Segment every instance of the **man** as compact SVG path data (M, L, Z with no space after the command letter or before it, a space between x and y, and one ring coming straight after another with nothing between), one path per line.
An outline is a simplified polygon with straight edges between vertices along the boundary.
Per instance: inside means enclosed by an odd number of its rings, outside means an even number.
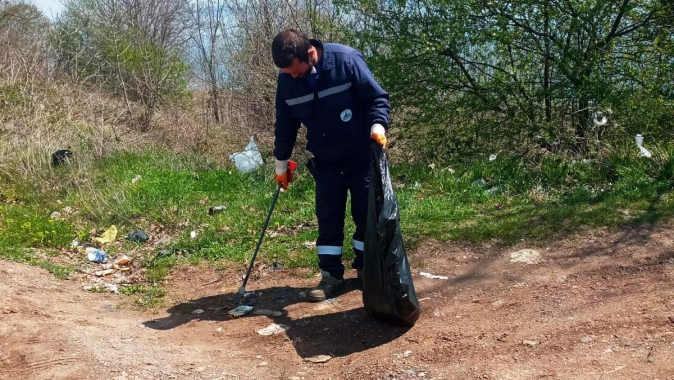
M356 256L352 264L360 277L363 266L363 255L368 196L370 146L371 138L384 147L387 142L386 135L390 105L387 92L377 83L359 51L343 45L326 43L308 37L292 28L279 33L272 41L272 54L274 62L280 69L276 98L276 115L274 153L276 160L276 183L286 190L292 179L292 172L287 169L300 125L304 124L307 129L307 148L314 156L307 165L316 182L316 214L318 221L319 234L316 244L322 278L318 286L310 291L308 298L313 301L321 301L331 297L343 285L344 267L342 263L342 250L347 193L351 194L351 212L356 228L353 238L353 247Z

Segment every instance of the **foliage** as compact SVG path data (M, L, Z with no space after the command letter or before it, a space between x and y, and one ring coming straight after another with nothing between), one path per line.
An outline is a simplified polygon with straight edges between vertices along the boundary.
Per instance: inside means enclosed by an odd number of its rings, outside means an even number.
M117 6L109 7L103 0L75 0L69 2L67 8L58 20L50 39L56 52L59 68L78 80L103 85L128 101L140 101L146 108L146 114L141 127L147 130L156 107L185 96L187 66L184 60L183 46L179 36L182 31L183 13L182 2L173 3L164 1L154 5L113 1Z
M670 146L651 146L654 158L638 157L638 150L630 144L614 150L600 159L575 162L553 157L534 162L517 156L499 155L492 161L485 157L470 164L447 167L439 163L429 167L397 165L392 168L401 208L404 234L409 244L428 237L446 240L495 241L510 244L522 238L540 240L563 236L589 226L620 226L667 219L674 205L670 196L674 175L674 149ZM28 204L20 206L4 206L0 242L14 246L62 247L69 243L75 232L72 225L82 226L77 230L87 230L86 226L106 227L115 223L122 235L135 228L158 231L154 239L163 234L171 237L170 245L158 248L171 250L174 254L147 259L148 277L154 282L166 277L167 270L183 257L227 262L242 266L253 252L274 191L271 168L249 175L213 168L204 158L174 155L162 152L149 152L142 155L123 153L101 161L87 173L87 186L71 185L61 194L62 206L74 209L67 221L54 221L46 217L50 201L24 197L18 200ZM313 179L302 169L288 192L281 193L261 248L261 262L281 261L287 267L316 266L316 258L312 244L317 236L315 217ZM226 210L211 216L207 214L208 207L224 204ZM354 225L348 220L344 247L350 247L349 231ZM63 171L56 174L65 180L71 173ZM142 177L134 183L130 180L138 174ZM346 248L347 259L353 254Z
M643 133L659 133L671 129L674 112L671 79L674 69L671 63L674 58L672 26L674 15L671 3L647 0L616 2L603 0L554 2L549 0L531 0L516 2L429 0L415 2L356 0L346 0L341 3L344 9L368 20L351 34L354 43L370 55L373 68L392 96L395 107L399 141L419 156L437 159L455 159L499 151L524 154L545 152L595 154L637 128ZM638 117L640 111L658 120L658 126L644 125ZM609 123L601 124L601 113L609 112Z
M65 247L69 245L73 237L73 227L68 222L50 218L45 213L49 211L32 209L18 205L13 205L0 205L0 247L36 248L47 247Z

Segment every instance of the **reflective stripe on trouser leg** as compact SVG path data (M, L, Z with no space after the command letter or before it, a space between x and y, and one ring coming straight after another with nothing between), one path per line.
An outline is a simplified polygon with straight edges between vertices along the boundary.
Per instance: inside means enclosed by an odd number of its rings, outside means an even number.
M344 271L344 267L342 263L342 246L317 246L317 250L319 261L319 266L321 270L330 273L331 277L339 278L339 279L343 278Z
M318 163L313 173L316 184L316 214L318 222L319 235L316 242L320 269L327 272L332 276L339 279L343 278L344 268L342 261L342 246L344 239L344 221L346 208L347 190L343 180L343 175L339 167Z

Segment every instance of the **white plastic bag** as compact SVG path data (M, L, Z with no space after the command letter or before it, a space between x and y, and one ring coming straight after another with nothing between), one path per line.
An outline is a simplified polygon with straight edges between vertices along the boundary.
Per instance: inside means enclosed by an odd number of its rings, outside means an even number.
M251 136L250 140L244 151L235 153L229 156L230 160L232 160L239 171L243 173L248 173L253 171L257 169L263 165L263 159L254 141L254 138Z
M636 144L640 150L640 156L643 157L651 158L652 157L652 153L642 146L644 138L640 133L635 136L635 140Z

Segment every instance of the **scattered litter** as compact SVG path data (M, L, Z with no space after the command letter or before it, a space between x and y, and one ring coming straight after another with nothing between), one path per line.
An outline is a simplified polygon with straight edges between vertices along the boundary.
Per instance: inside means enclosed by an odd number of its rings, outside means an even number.
M258 334L266 336L282 333L289 329L288 325L278 324L272 323L272 324L265 328L256 331Z
M503 305L505 302L504 300L500 299L495 301L492 304L492 306L498 307Z
M532 340L523 340L523 344L528 346L533 347L537 346L539 343L538 341Z
M593 121L596 126L602 126L606 125L608 121L608 117L603 113L605 112L598 111L593 113Z
M111 274L115 273L115 269L105 269L107 270L98 271L94 272L94 275L98 277L106 276Z
M430 297L426 297L426 298L419 299L419 302L427 300L428 300L432 299Z
M277 311L265 309L259 309L254 312L255 315L275 316L277 316L275 317L281 316L284 314L280 311ZM252 307L249 308L252 310Z
M94 247L87 247L85 250L87 257L90 262L97 263L103 263L107 261L107 254L106 252L101 250Z
M235 153L229 156L230 160L232 160L239 171L243 173L248 173L253 171L257 169L262 166L264 162L262 157L254 141L254 139L251 135L250 141L244 149L244 151Z
M117 272L114 276L114 282L117 284L123 284L127 283L127 278L124 276L118 273Z
M57 219L61 217L61 213L59 211L55 211L50 214L50 219Z
M102 244L109 243L115 240L117 235L117 229L115 225L113 225L107 229L100 237L93 238L92 241L95 243Z
M541 255L538 251L531 249L522 249L522 250L511 253L511 258L510 262L514 263L537 264L541 263L543 260Z
M494 195L500 192L501 191L501 187L500 186L496 186L487 190L486 192L491 195Z
M73 158L73 154L71 150L64 149L60 149L52 153L51 157L52 159L52 166L56 166L64 164L69 164L72 160Z
M141 175L137 175L131 180L132 184L134 184L142 178Z
M497 154L490 154L489 159L489 161L493 161L497 159Z
M446 280L450 279L447 276L435 275L425 272L420 272L419 274L424 277L426 277L432 279L437 279Z
M316 242L314 241L312 242L305 242L303 243L304 247L308 249L312 249L316 248Z
M71 243L71 248L77 248L79 245L79 241L75 240L74 239Z
M86 285L81 288L85 291L92 292L101 292L105 290L109 291L113 293L118 294L118 288L116 285L108 283L102 283L104 284L97 283L99 284L90 285Z
M589 336L585 336L580 339L580 341L583 343L591 343L593 340L593 338Z
M165 257L173 255L175 252L175 250L173 249L162 249L157 253L156 257Z
M640 156L643 157L651 158L652 157L652 153L642 146L644 138L641 134L637 134L635 137L635 141L637 145L640 150Z
M332 356L328 355L319 355L312 357L304 359L306 360L306 361L317 364L321 363L325 363L332 359Z
M413 352L411 350L407 350L400 354L395 355L396 357L401 358L406 358L412 355Z
M126 237L127 240L134 242L138 242L143 243L147 241L148 237L146 233L140 230L132 230Z
M421 188L421 184L419 182L415 182L415 183L412 187L413 190L417 190Z
M114 264L118 266L125 266L129 265L131 261L129 257L126 255L123 255L119 256L115 259Z
M481 187L486 185L488 183L483 179L478 179L472 183L472 185Z
M204 310L202 309L194 309L196 310L192 311L192 314L199 315L204 313Z
M254 309L252 308L254 307L243 305L241 305L229 311L228 315L232 318L237 318L247 314Z
M268 269L273 271L282 269L284 265L283 264L282 262L274 262Z
M313 309L318 311L329 310L335 310L339 309L339 302L335 299L328 299L319 303L319 304Z
M107 283L104 285L106 289L113 293L118 294L118 288L116 285L108 283Z
M209 208L208 214L212 216L213 215L215 214L226 210L226 206L215 206Z
M259 366L267 366L268 364L268 362L264 361L260 363Z
M191 231L190 233L190 237L193 239L195 239L197 235L196 231Z

